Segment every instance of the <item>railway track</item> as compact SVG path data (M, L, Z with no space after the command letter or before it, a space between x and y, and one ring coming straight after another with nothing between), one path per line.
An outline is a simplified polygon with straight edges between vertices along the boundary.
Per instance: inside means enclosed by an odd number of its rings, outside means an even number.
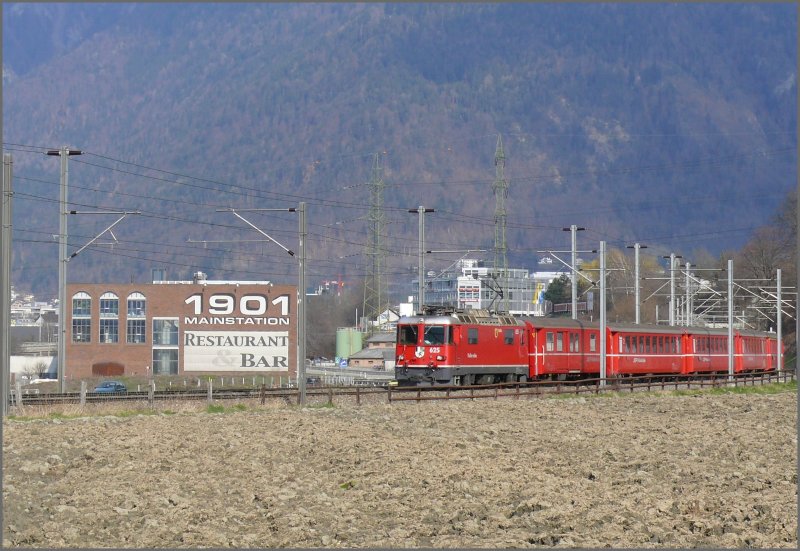
M370 387L360 385L307 387L307 401L313 403L353 400L359 405L365 399L393 402L442 400L515 398L543 397L547 395L569 395L598 394L602 392L640 392L702 389L735 386L754 386L772 383L793 381L796 377L795 371L785 371L780 373L758 374L738 374L729 379L728 375L713 377L628 377L607 380L604 386L598 378L572 381L544 381L464 386L395 387L387 385ZM263 386L212 390L207 389L183 390L142 391L108 394L87 392L82 396L80 392L35 394L22 394L20 403L16 402L16 396L12 393L11 406L42 406L68 404L111 403L148 403L171 401L228 401L259 400L261 404L277 400L290 404L299 404L298 390L292 387L272 388Z

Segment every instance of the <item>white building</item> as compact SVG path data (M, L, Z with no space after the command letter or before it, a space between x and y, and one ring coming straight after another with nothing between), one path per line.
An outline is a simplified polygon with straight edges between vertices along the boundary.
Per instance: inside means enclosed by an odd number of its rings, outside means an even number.
M473 259L461 259L452 268L439 273L429 272L425 280L425 304L448 306L459 309L486 309L497 310L504 309L504 299L499 297L496 290L506 286L495 276L496 272L493 267L486 266L484 261ZM544 316L549 312L543 296L548 284L563 273L551 271L530 273L527 269L508 268L508 308L511 314L523 315ZM419 297L414 296L415 303ZM413 283L418 286L418 280Z

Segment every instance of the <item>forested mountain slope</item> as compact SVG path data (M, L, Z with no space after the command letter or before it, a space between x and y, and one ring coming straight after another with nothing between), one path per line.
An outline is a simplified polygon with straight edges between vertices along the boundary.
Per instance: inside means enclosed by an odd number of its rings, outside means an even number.
M70 281L148 279L151 266L166 266L175 280L202 269L215 278L291 280L297 264L270 243L245 243L260 236L221 208L282 208L308 202L310 284L325 278L363 279L372 158L379 152L385 190L387 271L392 279L405 282L416 273L417 218L407 210L422 205L437 209L426 220L427 249L493 248L495 205L492 189L498 133L505 152L509 264L534 269L539 250L569 246L561 227L578 224L587 228L580 238L591 249L602 239L617 247L638 240L664 250L689 253L700 246L714 253L743 244L755 228L769 218L796 183L797 68L797 8L792 4L328 4L3 4L3 142L15 158L15 284L55 294L58 215L58 160L41 149L69 145L86 152L70 159L70 203L75 210L139 211L114 228L117 243L90 248L70 263ZM255 221L274 238L297 248L297 220L292 215L251 213ZM112 215L70 217L70 251L78 249L114 220ZM429 258L438 269L459 256Z

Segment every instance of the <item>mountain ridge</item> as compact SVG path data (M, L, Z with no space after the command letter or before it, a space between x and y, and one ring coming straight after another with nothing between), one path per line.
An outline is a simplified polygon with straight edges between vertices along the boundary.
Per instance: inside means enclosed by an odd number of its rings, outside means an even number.
M223 183L205 187L239 189L239 196L185 185L191 179L169 176L181 185L152 179L155 172L134 168L147 179L119 172L120 163L79 156L70 160L71 202L107 208L138 208L168 218L160 228L142 220L125 221L124 239L152 243L168 233L170 248L220 232L219 238L244 239L231 216L224 218L215 208L308 202L315 226L309 245L315 277L363 278L365 262L357 260L366 240L371 162L374 153L382 153L387 229L384 239L393 277L406 278L416 263L416 218L404 212L422 203L443 213L429 217L427 241L437 248L492 248L494 235L493 160L497 134L503 135L509 183L508 228L510 263L534 268L536 251L568 242L560 228L576 222L590 228L586 242L663 238L662 247L704 246L715 253L744 242L749 231L740 229L734 239L701 240L702 233L756 227L770 216L796 182L796 8L785 6L460 5L340 4L227 6L213 5L126 5L116 10L58 7L62 20L80 20L83 36L26 62L6 53L25 46L12 14L4 5L4 142L50 147L66 144L103 156ZM119 272L146 279L151 265L171 261L179 274L199 270L231 276L244 267L289 279L295 267L277 259L261 262L252 251L228 251L212 256L133 252L130 258L89 250L70 270L70 277L99 280L119 278ZM57 161L20 151L15 153L15 175L49 181L50 185L22 180L32 196L57 198ZM33 288L53 288L54 274L24 268L36 258L53 258L53 244L15 245L14 281L30 280ZM33 220L48 212L46 227L57 227L56 211L42 199L19 199L14 220ZM296 240L295 220L288 218L272 229L288 240ZM104 225L80 223L84 241ZM124 195L132 190L156 201ZM199 224L178 222L194 215ZM114 171L88 164L115 165Z

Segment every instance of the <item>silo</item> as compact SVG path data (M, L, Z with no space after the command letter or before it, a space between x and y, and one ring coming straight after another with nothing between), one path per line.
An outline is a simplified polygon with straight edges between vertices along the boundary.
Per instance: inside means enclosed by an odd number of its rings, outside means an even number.
M349 358L349 357L362 349L362 333L354 328L338 328L336 336L336 356L339 358Z

